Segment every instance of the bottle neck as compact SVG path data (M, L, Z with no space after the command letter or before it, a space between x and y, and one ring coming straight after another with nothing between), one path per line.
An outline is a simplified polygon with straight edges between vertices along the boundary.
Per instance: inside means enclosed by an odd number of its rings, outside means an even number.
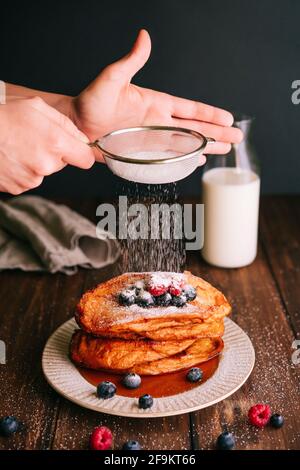
M251 117L239 120L238 120L234 122L234 126L237 127L242 130L242 131L244 135L244 140L248 139L249 135L250 134L253 122L253 118L249 118Z

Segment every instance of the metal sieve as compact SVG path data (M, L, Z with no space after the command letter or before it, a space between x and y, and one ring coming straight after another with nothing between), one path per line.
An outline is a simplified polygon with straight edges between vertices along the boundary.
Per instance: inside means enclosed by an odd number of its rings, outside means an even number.
M127 180L147 184L158 184L175 182L184 178L191 174L199 166L199 157L204 151L207 145L216 141L211 138L207 137L193 130L177 127L155 126L143 126L122 129L114 131L97 140L89 145L99 149L111 171L118 176Z

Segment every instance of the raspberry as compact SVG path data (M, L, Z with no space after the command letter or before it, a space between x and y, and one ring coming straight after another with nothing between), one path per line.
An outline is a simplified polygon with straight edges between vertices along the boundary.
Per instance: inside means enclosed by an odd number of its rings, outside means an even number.
M99 426L101 427L96 427L93 431L90 437L90 448L93 450L107 450L111 448L113 440L112 434L109 428L108 428L104 426Z
M255 426L258 427L262 428L263 427L269 422L271 414L271 410L269 405L261 404L256 404L249 409L248 416L250 423Z
M174 296L179 296L181 294L182 290L182 289L179 283L173 282L169 288L169 293Z
M160 285L150 285L149 287L149 291L151 295L155 297L165 294L167 291L167 286L166 286L162 284Z
M181 287L177 285L172 285L169 290L170 294L172 295L176 295L176 296L181 294Z

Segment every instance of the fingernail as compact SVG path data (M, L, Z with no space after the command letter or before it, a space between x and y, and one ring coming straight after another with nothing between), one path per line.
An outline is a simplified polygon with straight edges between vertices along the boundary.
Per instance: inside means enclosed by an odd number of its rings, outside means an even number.
M89 143L89 139L88 138L84 133L80 132L78 133L78 137L82 142L87 143Z
M226 125L231 126L232 126L234 122L234 116L230 113L228 113L228 124Z

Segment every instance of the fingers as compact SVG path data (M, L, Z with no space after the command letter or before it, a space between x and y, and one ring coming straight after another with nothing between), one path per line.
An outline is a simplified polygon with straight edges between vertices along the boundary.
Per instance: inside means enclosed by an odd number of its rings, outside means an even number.
M126 69L130 74L130 78L132 78L145 64L149 58L151 51L151 40L148 32L143 28L139 33L135 42L126 60L125 60L120 64L126 68Z
M232 114L225 110L209 105L199 102L182 98L171 96L171 102L172 116L176 118L182 118L187 119L198 120L223 126L231 126L234 120Z
M37 187L41 184L43 180L43 176L37 175L32 169L25 166L19 161L15 161L11 160L9 163L9 167L7 167L5 172L5 162L3 162L4 171L0 176L0 190L8 192L13 195L18 195L24 192Z
M1 130L5 137L1 143L0 162L0 188L15 195L36 187L42 183L43 177L61 170L67 163L85 169L90 168L95 161L93 150L84 142L80 138L79 131L58 113L41 100L35 98L12 102L0 110ZM1 118L3 114L5 119Z
M30 190L36 188L42 184L44 177L39 175L31 174L26 180L22 180L20 181L16 184L15 193L11 193L16 195Z
M96 85L101 74L101 78L107 78L113 81L125 81L130 82L133 76L144 66L148 59L150 55L151 51L151 40L149 34L145 29L140 30L133 46L130 52L125 56L116 62L106 67L96 80L94 82Z
M39 155L31 162L32 169L37 176L48 176L61 170L67 165L62 159L61 155L48 155L47 157Z
M92 150L87 144L89 140L82 132L78 130L71 120L53 108L49 106L41 99L37 97L31 100L31 106L48 118L54 126L51 130L51 151L59 158L42 160L39 162L39 166L37 173L44 176L49 175L62 169L67 164L69 164L84 169L89 169L94 164L95 160L94 154Z
M222 142L217 142L217 141L212 144L207 145L207 146L204 151L206 155L211 154L225 155L226 154L230 152L231 148L231 144L224 143Z
M203 135L211 137L218 141L232 144L241 142L243 138L243 134L241 130L237 128L233 127L226 127L218 125L211 124L204 122L196 121L192 120L174 119L177 125L181 127L186 127L197 131L203 134Z
M203 166L206 162L206 156L202 154L201 154L199 158L199 161L198 166Z
M62 157L62 162L68 164L75 166L82 169L90 169L93 165L95 161L95 157L92 149L86 144L79 141L73 137L66 135L64 139L62 139L58 146L57 150Z
M190 120L176 119L172 119L175 126L181 127L185 127L199 132L205 136L214 138L216 142L212 144L209 144L205 150L205 153L214 154L225 154L229 152L231 148L231 144L241 142L243 136L242 132L238 129L233 127L227 127L219 126L197 121Z
M89 141L88 137L76 127L74 123L65 115L61 113L54 108L45 103L43 99L39 97L35 97L29 100L31 106L56 123L57 125L75 138L80 140L83 142L88 143Z
M90 169L93 165L95 161L95 157L93 151L88 145L81 142L65 133L63 135L60 131L60 135L51 142L50 153L47 158L43 158L41 155L37 158L33 165L34 170L37 175L44 176L48 176L61 170L68 164L83 169Z

